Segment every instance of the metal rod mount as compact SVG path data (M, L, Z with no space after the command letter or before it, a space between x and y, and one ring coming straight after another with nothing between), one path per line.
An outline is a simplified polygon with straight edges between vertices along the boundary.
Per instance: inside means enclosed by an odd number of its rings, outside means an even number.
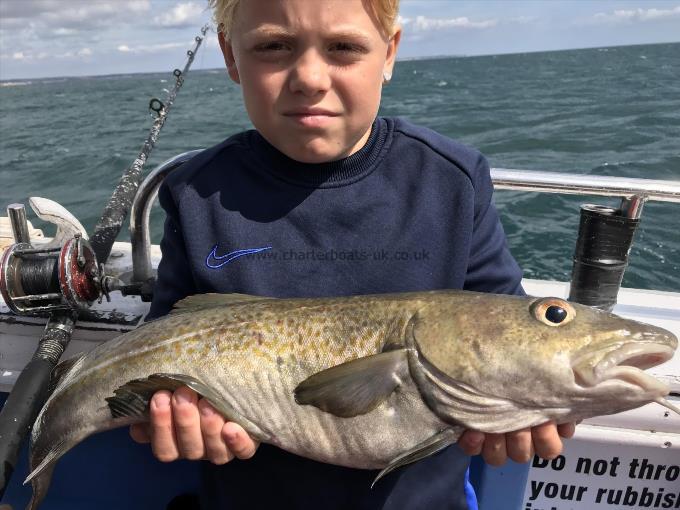
M26 243L30 244L30 237L25 208L23 204L17 203L12 203L7 207L7 211L11 226L15 242L16 243Z

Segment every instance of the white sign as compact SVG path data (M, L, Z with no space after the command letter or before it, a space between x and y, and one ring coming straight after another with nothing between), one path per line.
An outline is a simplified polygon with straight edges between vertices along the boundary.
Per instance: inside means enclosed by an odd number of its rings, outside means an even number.
M551 461L534 458L525 490L522 510L575 510L680 509L680 446L677 442L680 436L673 434L675 442L666 441L647 446L639 444L621 444L621 437L610 437L608 442L588 440L574 440L567 442L564 454Z

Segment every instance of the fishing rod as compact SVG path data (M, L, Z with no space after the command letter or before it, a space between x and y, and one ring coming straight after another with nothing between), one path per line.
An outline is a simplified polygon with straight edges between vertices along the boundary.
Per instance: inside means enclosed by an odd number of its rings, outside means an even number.
M0 500L4 494L16 465L21 447L39 412L49 395L49 385L53 370L69 344L79 311L88 310L95 300L109 299L110 290L116 290L115 279L105 276L103 267L130 208L141 181L143 167L157 140L164 123L209 27L205 25L195 40L195 46L187 52L187 61L183 69L174 69L175 84L164 102L156 98L151 99L149 107L156 117L139 154L130 167L126 169L105 208L90 240L81 224L65 209L53 201L35 197L30 199L31 206L39 217L57 225L57 233L50 243L35 246L31 243L26 216L23 204L10 204L8 212L15 242L4 253L0 262L0 293L8 307L17 315L47 316L48 320L34 355L17 379L0 413Z
M183 70L174 69L175 84L164 102L156 98L150 100L149 109L157 115L139 154L132 164L123 174L114 192L95 227L95 231L91 239L91 243L98 260L103 261L107 260L115 240L128 213L140 183L142 174L142 170L156 142L170 110L189 70L196 54L209 28L207 24L201 28L201 36L195 37L195 45L193 49L187 51L187 61Z

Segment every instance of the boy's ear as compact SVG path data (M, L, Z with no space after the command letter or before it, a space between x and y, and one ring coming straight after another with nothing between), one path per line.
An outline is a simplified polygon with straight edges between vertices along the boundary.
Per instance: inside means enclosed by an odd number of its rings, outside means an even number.
M226 66L230 77L235 83L240 84L240 78L236 64L232 46L230 41L226 39L223 32L219 31L218 34L218 39L221 50L222 51Z
M399 44L402 32L400 26L397 26L393 34L388 43L386 58L384 68L384 72L391 76L393 71L394 64L396 59L397 51Z

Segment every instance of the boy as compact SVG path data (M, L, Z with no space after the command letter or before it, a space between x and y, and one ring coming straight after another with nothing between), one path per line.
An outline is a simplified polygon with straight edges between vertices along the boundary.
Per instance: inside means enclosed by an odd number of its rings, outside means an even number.
M156 290L150 316L166 314L176 301L190 294L209 292L237 292L278 297L325 296L456 288L502 293L521 293L521 272L510 254L493 204L488 166L481 155L437 134L401 120L376 118L383 84L390 80L401 33L395 23L398 0L273 0L269 1L211 0L220 29L219 40L230 78L242 87L244 101L255 130L238 134L196 157L166 181L159 195L167 216ZM375 473L318 463L292 455L267 445L257 446L238 425L226 421L187 388L157 393L151 401L151 428L135 427L130 431L137 441L151 441L154 454L162 461L206 458L203 508L457 508L477 508L466 477L468 461L459 448L472 455L482 453L489 464L502 464L508 457L525 463L535 453L550 459L562 450L557 428L553 423L504 435L486 435L468 430L457 445L387 476L370 490ZM568 436L574 427L567 424L559 431ZM248 462L227 463L235 456Z

